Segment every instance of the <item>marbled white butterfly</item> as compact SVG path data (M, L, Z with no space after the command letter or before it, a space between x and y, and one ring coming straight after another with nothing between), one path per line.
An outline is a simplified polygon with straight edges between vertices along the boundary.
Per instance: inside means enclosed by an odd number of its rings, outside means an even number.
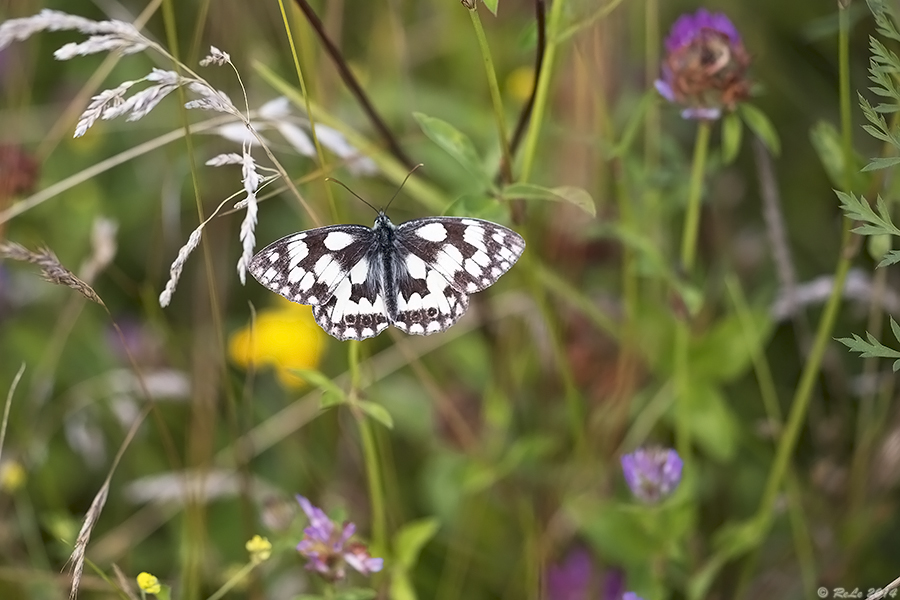
M518 260L525 248L524 239L512 230L491 222L472 218L434 217L411 220L396 226L380 210L372 228L359 225L334 225L292 234L269 245L253 257L248 270L262 285L292 301L312 306L316 321L327 333L341 340L360 340L376 336L391 325L409 334L429 335L447 329L464 314L468 306L468 295L489 287Z

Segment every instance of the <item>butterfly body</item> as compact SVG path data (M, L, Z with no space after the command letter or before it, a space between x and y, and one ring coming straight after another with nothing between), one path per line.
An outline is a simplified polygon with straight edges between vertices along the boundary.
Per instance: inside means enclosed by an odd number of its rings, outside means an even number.
M317 322L327 333L339 339L365 339L379 334L390 325L411 334L427 335L447 329L463 315L468 306L468 294L479 291L491 285L517 261L525 246L524 239L510 229L488 221L453 217L418 218L395 226L384 213L380 212L372 228L359 225L336 225L314 229L290 235L269 245L252 258L249 270L262 285L292 301L311 305Z

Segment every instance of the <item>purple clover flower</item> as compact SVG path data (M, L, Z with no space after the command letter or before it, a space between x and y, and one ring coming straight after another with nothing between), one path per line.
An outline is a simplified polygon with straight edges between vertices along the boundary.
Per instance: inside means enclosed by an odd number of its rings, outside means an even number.
M670 102L686 106L681 115L687 119L714 120L720 118L723 107L732 111L737 104L749 96L750 83L746 75L750 61L738 31L728 17L720 13L712 13L702 8L693 14L684 14L675 21L665 41L666 54L661 70L661 78L656 80L655 87L660 94Z
M331 581L343 579L346 575L344 566L349 565L362 574L367 576L383 569L383 558L371 558L365 545L358 542L349 542L355 531L355 524L348 522L339 527L319 508L312 505L307 498L297 495L297 500L309 519L309 526L304 529L304 537L297 546L298 552L309 560L305 568L318 572L322 577Z
M651 504L659 502L674 491L681 479L683 462L675 450L660 448L647 448L637 450L631 454L624 455L621 459L624 476L627 483L633 494L641 501Z
M551 565L547 570L546 574L547 600L587 600L593 574L593 565L589 553L583 548L576 548L570 552L561 563Z

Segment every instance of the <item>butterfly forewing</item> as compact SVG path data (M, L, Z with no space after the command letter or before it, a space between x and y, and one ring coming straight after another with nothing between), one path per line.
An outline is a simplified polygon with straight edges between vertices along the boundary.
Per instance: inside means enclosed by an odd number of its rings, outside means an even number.
M252 258L249 268L250 272L262 285L294 302L315 306L329 302L341 282L353 273L358 274L361 261L371 249L373 242L372 229L358 225L337 225L314 229L287 236L269 245Z
M397 238L399 243L439 273L458 291L468 293L480 291L490 286L518 260L525 248L525 242L519 234L503 226L487 221L477 219L448 217L434 217L405 222L397 228Z

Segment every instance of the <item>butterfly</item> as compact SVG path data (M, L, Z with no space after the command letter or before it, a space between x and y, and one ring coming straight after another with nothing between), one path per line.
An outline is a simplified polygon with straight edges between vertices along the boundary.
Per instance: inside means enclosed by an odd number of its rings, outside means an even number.
M444 331L455 323L467 310L470 294L488 288L519 259L526 244L520 235L510 229L492 222L473 218L435 217L416 219L395 226L381 209L372 228L349 224L328 226L295 233L270 244L252 258L248 270L262 285L294 302L311 305L316 322L329 334L341 340L360 340L376 336L392 325L409 334L428 335Z

